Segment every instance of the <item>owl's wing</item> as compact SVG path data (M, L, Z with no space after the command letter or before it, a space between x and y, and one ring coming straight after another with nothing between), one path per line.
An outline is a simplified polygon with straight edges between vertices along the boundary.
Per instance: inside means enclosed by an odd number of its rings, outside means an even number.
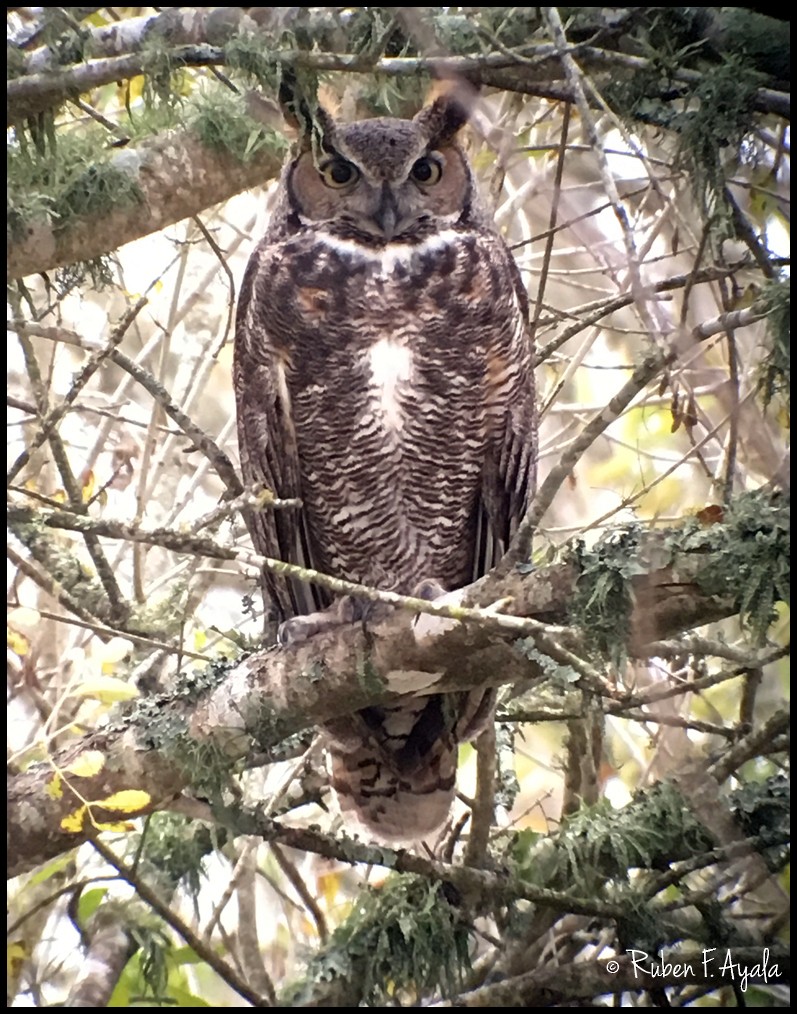
M504 553L535 492L538 443L533 341L529 324L528 297L518 268L508 249L504 248L507 274L511 277L513 286L496 307L494 327L509 330L514 334L511 356L489 364L487 389L487 416L493 418L493 430L483 472L481 495L477 513L473 578L479 578L497 564Z
M279 246L270 242L267 235L250 259L242 284L237 311L233 376L237 410L237 428L242 471L247 487L260 486L282 499L302 498L298 454L286 376L289 335L281 331L279 315L272 312L277 297L273 281L279 255ZM246 518L255 550L262 555L309 567L313 566L300 508L269 509L267 505L261 510L248 512ZM319 608L308 587L265 570L263 580L265 596L279 621Z

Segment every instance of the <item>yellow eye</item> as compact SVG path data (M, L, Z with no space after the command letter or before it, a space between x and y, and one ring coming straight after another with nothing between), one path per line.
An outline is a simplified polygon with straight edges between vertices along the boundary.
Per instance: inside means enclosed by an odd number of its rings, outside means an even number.
M440 179L442 175L442 167L439 161L433 157L427 156L416 161L412 167L410 175L415 182L423 186L431 186L437 183Z
M340 157L330 159L318 168L325 184L329 187L339 189L347 186L355 182L359 175L357 168L351 163Z

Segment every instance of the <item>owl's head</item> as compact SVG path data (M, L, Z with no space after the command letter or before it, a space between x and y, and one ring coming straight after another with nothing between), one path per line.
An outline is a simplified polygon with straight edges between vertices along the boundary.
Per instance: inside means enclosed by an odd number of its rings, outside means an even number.
M472 170L456 135L468 118L462 102L452 96L442 96L411 119L378 118L346 124L335 122L323 108L299 125L302 132L299 152L286 168L283 178L285 191L281 213L299 225L323 225L340 237L378 246L415 239L456 224L472 224L483 219Z

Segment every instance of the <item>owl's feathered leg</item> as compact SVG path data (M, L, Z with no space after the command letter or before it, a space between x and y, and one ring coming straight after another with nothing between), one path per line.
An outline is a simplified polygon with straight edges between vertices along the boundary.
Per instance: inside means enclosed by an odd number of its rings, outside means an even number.
M457 694L405 695L388 704L370 708L324 725L328 751L331 782L345 824L371 839L394 845L430 840L446 823L454 798L459 743L476 737L492 719L495 701L494 688L478 689ZM415 586L411 595L431 601L446 593L436 580L426 579Z

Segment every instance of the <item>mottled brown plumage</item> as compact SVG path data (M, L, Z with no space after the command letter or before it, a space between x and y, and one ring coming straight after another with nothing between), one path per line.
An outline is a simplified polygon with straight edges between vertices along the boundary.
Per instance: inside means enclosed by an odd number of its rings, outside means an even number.
M533 492L537 446L531 343L527 325L527 297L514 261L483 208L470 165L455 136L467 116L456 99L443 97L411 120L374 119L342 126L321 111L282 175L280 196L265 237L252 255L241 290L237 322L234 375L242 467L247 484L262 483L280 497L301 497L302 510L262 511L249 519L253 542L259 552L380 588L409 593L428 578L453 591L485 572L497 559ZM391 841L425 837L445 820L453 796L457 742L471 731L485 702L476 694L407 699L328 726L332 781L345 815L356 818L375 837ZM281 621L329 605L327 594L266 573L263 580L270 607Z

